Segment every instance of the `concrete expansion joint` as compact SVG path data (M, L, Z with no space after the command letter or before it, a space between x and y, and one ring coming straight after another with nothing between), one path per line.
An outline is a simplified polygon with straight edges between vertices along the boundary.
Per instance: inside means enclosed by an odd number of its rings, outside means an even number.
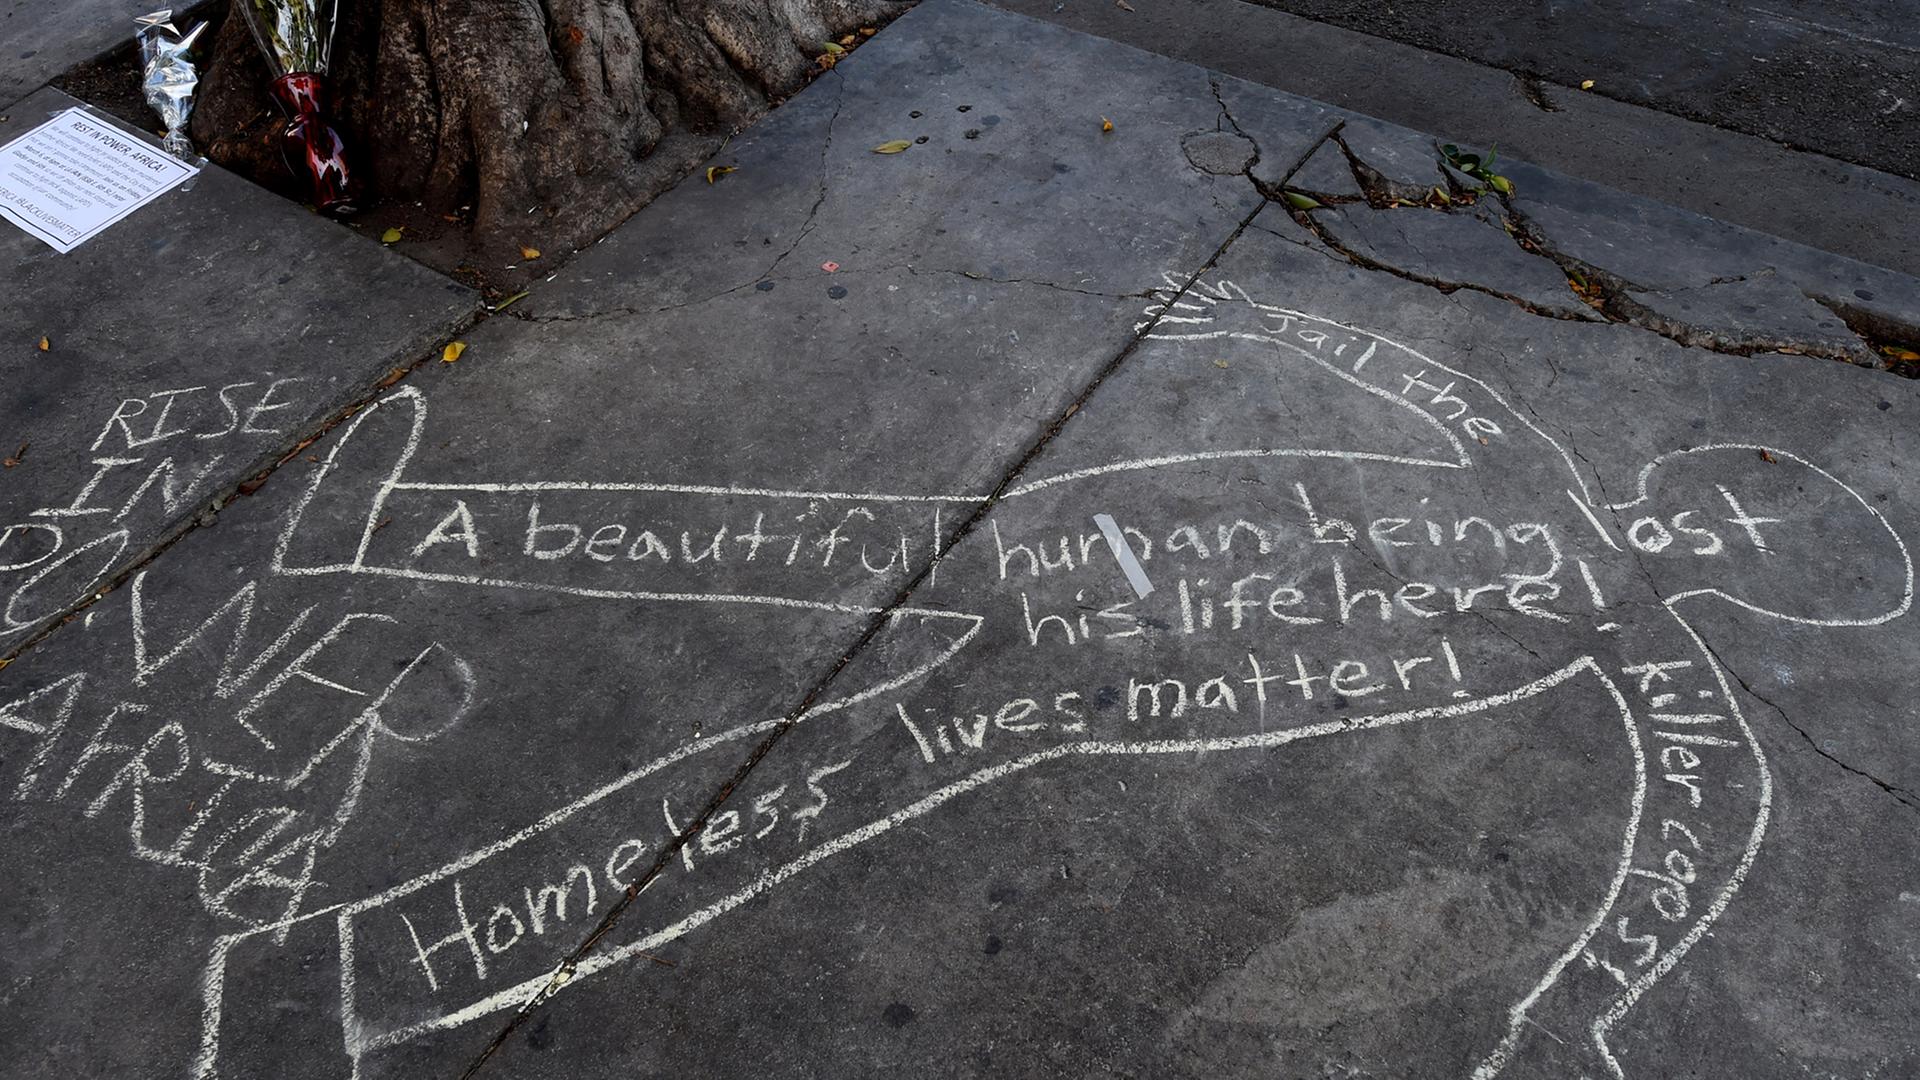
M557 974L577 968L638 898L688 844L693 841L757 767L813 707L926 582L930 580L944 561L979 525L1068 422L1146 338L1162 316L1156 315L1136 331L1003 475L992 491L941 545L930 560L870 620L860 636L806 692L800 701L769 731L682 830L659 851L649 869L636 878L584 942L564 956L553 969ZM559 985L553 982L514 1013L465 1070L462 1079L474 1077ZM1168 304L1168 309L1214 267L1263 207L1257 205L1196 272L1184 280Z
M155 563L165 553L192 533L210 529L217 523L220 513L239 498L257 493L281 468L422 366L441 356L440 346L433 349L357 388L353 400L303 427L294 429L283 451L201 500L198 511L184 516L171 528L162 532L119 571L50 617L41 628L0 651L0 671ZM489 316L476 309L456 322L448 332L450 338L460 337Z

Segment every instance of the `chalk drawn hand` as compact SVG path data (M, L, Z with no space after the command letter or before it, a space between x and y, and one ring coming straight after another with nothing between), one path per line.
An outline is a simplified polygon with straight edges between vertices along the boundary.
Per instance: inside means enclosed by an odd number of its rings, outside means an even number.
M1228 280L1183 282L1167 274L1164 285L1151 291L1153 302L1141 310L1144 318L1135 325L1136 333L1145 329L1147 337L1163 340L1197 341L1223 338L1275 342L1291 320L1285 310L1256 301L1238 284Z

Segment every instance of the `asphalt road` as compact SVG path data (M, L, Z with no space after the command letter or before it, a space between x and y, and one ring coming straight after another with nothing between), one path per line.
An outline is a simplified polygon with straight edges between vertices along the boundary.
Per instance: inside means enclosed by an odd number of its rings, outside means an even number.
M1920 0L1774 0L1768 4L1728 0L1549 0L1528 4L1480 0L1432 0L1417 4L1371 0L1254 0L1296 15L1529 75L1549 83L1548 100L1591 78L1593 92L1902 175L1920 178Z

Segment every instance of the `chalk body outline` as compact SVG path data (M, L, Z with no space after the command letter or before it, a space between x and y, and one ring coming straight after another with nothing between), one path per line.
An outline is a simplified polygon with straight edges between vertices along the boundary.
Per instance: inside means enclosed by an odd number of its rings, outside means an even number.
M1771 811L1771 772L1722 667L1676 605L1709 594L1758 615L1817 626L1869 626L1906 615L1912 605L1915 567L1905 544L1880 513L1852 488L1798 454L1757 443L1711 444L1663 453L1641 469L1635 500L1596 505L1584 476L1566 449L1482 381L1377 333L1291 309L1257 303L1225 281L1216 293L1169 291L1168 301L1147 311L1172 331L1158 334L1150 317L1145 337L1163 340L1243 339L1280 347L1377 397L1422 416L1445 436L1454 455L1427 458L1356 451L1267 448L1142 458L1066 472L1013 485L1004 500L1086 478L1217 460L1287 457L1336 459L1416 468L1467 469L1475 467L1467 446L1417 404L1354 376L1382 344L1470 384L1559 454L1579 492L1569 494L1597 528L1605 529L1592 510L1620 511L1646 501L1649 477L1662 464L1683 455L1726 449L1766 450L1810 468L1851 496L1887 533L1905 563L1905 589L1895 607L1874 617L1824 620L1772 611L1713 588L1685 590L1662 602L1702 658L1753 757L1762 788L1751 832L1735 870L1688 932L1594 1018L1588 1031L1594 1048L1614 1077L1625 1073L1607 1044L1607 1034L1710 928L1741 888L1764 839ZM363 574L478 587L534 589L596 599L762 605L878 615L888 609L785 596L579 588L561 584L428 572L368 563L367 553L385 501L396 491L519 493L566 490L976 505L988 501L986 495L855 492L639 482L537 481L465 484L403 480L425 426L425 399L416 388L403 386L358 414L337 439L292 512L272 556L272 571L281 575ZM998 779L1066 757L1272 748L1308 738L1366 730L1424 719L1466 716L1544 692L1585 671L1597 677L1617 705L1633 751L1636 779L1619 867L1594 917L1526 997L1509 1009L1509 1032L1472 1073L1477 1080L1494 1077L1511 1062L1529 1011L1556 983L1605 923L1628 878L1640 827L1647 772L1636 715L1608 673L1588 654L1512 691L1435 706L1247 736L1133 742L1094 740L1060 744L970 774L860 828L844 833L760 874L752 884L640 940L587 958L569 979L597 972L697 928L816 864ZM356 1076L364 1054L546 997L560 988L549 975L529 979L429 1021L381 1033L362 1031L353 1010L353 918L493 858L662 769L715 746L767 732L782 720L753 722L683 745L511 834L417 878L362 900L325 907L275 925L222 936L213 945L203 985L206 1014L196 1075L216 1076L226 956L241 942L321 918L333 918L342 948L342 1032ZM383 407L403 400L415 407L410 438L371 505L353 558L345 563L288 566L286 554L308 507L361 424ZM1272 334L1214 329L1182 333L1178 327L1209 322L1214 305L1244 301L1270 316L1331 326L1373 340L1350 372ZM815 720L924 678L963 650L982 630L985 616L905 605L891 610L891 618L949 619L966 623L960 638L928 663L852 696L811 709L795 722Z

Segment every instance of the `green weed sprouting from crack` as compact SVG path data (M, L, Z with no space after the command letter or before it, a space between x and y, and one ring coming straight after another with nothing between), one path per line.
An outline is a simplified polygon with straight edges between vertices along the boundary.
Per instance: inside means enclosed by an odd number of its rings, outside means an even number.
M1439 147L1444 162L1456 170L1481 182L1484 186L1482 190L1490 189L1501 195L1511 197L1514 193L1514 186L1508 178L1494 171L1493 167L1497 159L1497 144L1490 148L1486 157L1482 159L1479 155L1462 151L1456 144L1448 143Z

